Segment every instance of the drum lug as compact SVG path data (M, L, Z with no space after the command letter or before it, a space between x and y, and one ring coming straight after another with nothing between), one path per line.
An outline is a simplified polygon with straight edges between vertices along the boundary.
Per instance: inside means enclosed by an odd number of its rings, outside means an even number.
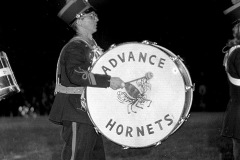
M151 45L157 45L157 43L155 42L147 41L149 40L145 40L141 42L144 44Z
M180 118L179 122L178 123L180 126L185 120L185 118Z
M96 127L94 127L95 131L97 134L101 134L100 130Z
M189 114L185 117L185 121L187 121L190 116L190 114Z
M194 91L195 89L195 84L191 85L193 86L187 86L185 87L186 91L186 92L191 89Z
M112 44L109 49L111 50L112 49L116 47L116 44Z
M183 63L184 60L178 55L174 57L172 56L171 55L170 59L175 62L176 61L181 60Z
M161 144L161 141L160 141L156 143L155 142L155 147L156 147Z
M179 124L181 124L186 121L187 121L190 116L190 114L189 114L185 117L180 119Z
M185 121L187 121L190 116L190 114L187 115L187 116L182 119Z
M129 149L129 147L127 146L122 146L124 150Z

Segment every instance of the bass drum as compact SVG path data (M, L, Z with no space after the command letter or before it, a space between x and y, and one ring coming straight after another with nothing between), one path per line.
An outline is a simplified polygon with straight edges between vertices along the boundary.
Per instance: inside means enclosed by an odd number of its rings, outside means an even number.
M87 87L85 94L86 98L88 114L96 129L109 140L126 148L140 148L158 145L176 131L184 122L188 118L193 96L193 85L188 71L180 57L163 47L157 45L148 41L144 41L141 43L133 42L125 43L112 47L95 62L92 69L92 73L107 74L116 77L120 77L125 83L125 88L116 90L109 88L97 88Z
M0 100L4 99L13 94L20 92L20 89L18 85L12 70L6 53L2 51L0 53Z

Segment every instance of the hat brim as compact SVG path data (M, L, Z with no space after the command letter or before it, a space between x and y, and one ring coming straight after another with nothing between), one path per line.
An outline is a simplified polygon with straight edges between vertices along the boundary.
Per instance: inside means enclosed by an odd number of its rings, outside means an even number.
M225 10L224 11L223 13L227 16L228 16L231 21L234 22L238 20L239 18L240 20L240 3L238 3L234 5Z

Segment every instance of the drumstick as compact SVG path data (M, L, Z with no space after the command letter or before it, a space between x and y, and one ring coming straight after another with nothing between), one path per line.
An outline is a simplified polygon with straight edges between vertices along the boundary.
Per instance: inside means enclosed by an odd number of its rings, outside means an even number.
M127 82L125 82L125 84L128 83L139 80L140 79L146 78L148 80L152 78L153 77L153 73L151 72L147 72L145 75L145 76L138 78L135 79Z

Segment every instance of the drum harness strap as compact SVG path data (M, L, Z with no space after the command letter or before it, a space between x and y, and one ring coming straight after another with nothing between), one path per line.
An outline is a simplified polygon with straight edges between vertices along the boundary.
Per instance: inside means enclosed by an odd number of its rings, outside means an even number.
M67 87L60 84L60 80L59 80L61 72L60 63L60 59L63 51L66 47L68 45L65 45L61 51L58 59L56 73L56 84L54 94L56 95L57 93L74 94L82 94L84 92L85 88L86 87ZM79 37L75 37L71 39L68 43L69 43L75 40L79 40L84 41L88 46L92 46L86 41Z
M240 86L240 79L232 77L229 73L228 74L227 67L228 59L233 51L238 48L240 47L240 45L237 45L233 47L227 52L226 51L223 64L225 67L225 68L229 81L233 84L237 86Z

